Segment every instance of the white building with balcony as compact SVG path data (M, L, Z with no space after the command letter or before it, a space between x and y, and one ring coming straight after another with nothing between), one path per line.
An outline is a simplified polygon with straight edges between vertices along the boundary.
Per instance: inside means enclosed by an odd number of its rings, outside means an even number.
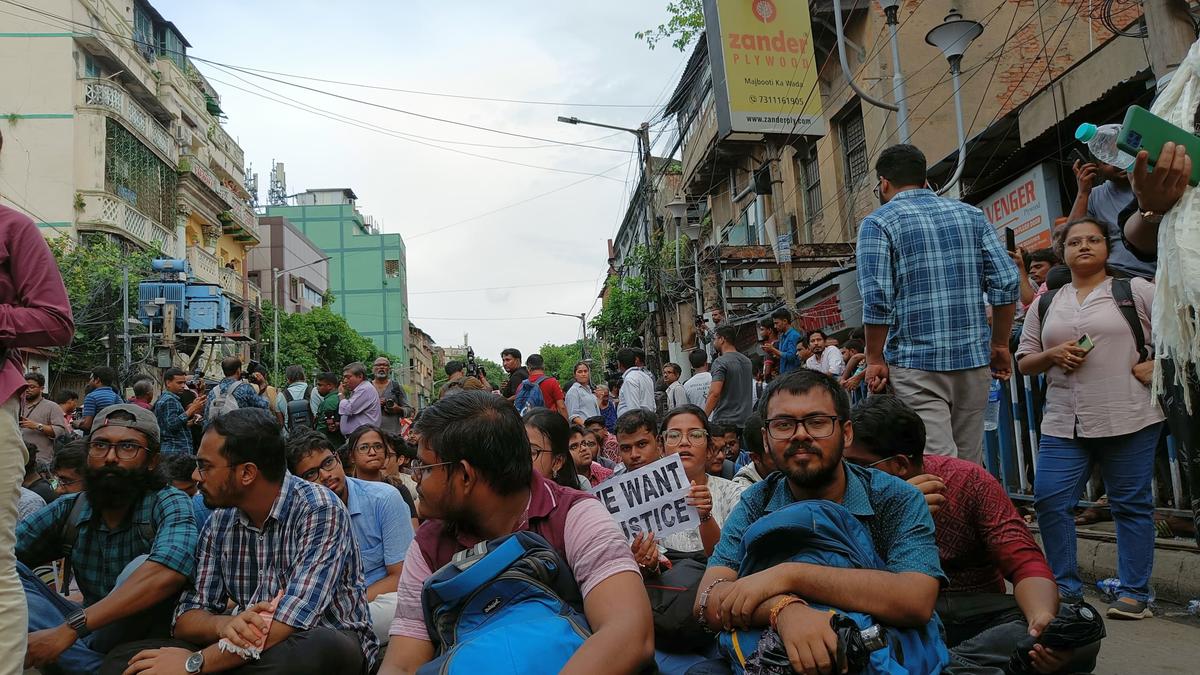
M69 235L83 242L98 233L175 258L188 258L200 280L220 284L244 318L257 303L259 291L246 277L246 252L260 241L257 226L244 185L243 151L224 128L219 95L186 56L190 45L177 28L145 0L39 0L36 14L15 6L7 7L0 38L0 129L4 142L0 158L0 201L32 216L48 236Z

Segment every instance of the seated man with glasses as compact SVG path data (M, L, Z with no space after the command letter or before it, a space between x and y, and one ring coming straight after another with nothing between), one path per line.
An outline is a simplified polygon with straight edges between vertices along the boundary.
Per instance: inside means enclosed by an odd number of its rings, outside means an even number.
M634 673L650 663L653 653L653 626L647 594L619 527L599 500L585 493L557 485L534 470L528 435L514 406L505 399L485 392L464 391L426 407L414 427L419 438L418 457L407 470L417 479L422 513L428 518L418 530L401 575L392 634L380 675L412 673L436 655L423 612L422 591L424 581L462 550L519 531L531 531L546 539L566 563L579 587L590 634L569 661L564 671L584 673ZM506 672L504 654L497 654L496 672Z
M100 674L144 673L148 675L229 671L299 675L365 675L374 669L379 646L371 629L358 546L354 542L350 515L332 491L288 473L281 427L272 413L260 408L239 408L220 415L207 429L197 452L197 488L213 511L201 535L195 585L184 592L174 612L173 640L148 640L126 644L110 653Z
M169 634L169 620L180 591L194 577L198 535L189 496L168 485L158 471L160 431L153 413L133 404L117 404L98 412L93 421L82 478L83 492L65 495L18 525L16 552L29 610L29 645L25 660L26 668L56 667L55 672L92 673L98 670L107 652L120 642ZM65 586L73 575L85 599L81 607L52 590L31 573L29 569L66 557Z
M399 491L388 483L367 481L347 476L340 458L324 435L314 431L294 433L288 442L287 453L288 470L294 475L309 482L321 484L333 491L349 511L354 536L360 551L373 630L381 643L386 643L396 606L396 590L406 554L413 538L411 514ZM377 448L370 448L382 456L384 451L383 443Z
M854 440L846 449L845 461L882 470L920 488L933 515L938 553L949 582L937 599L937 612L945 627L947 646L951 648L952 664L945 673L1002 673L1019 641L1040 634L1060 611L1058 587L1044 555L1001 484L980 465L955 457L924 455L926 432L920 415L894 395L872 395L853 409ZM1054 650L1040 645L1031 650L1030 659L1038 673L1091 672L1099 644L1078 650ZM1006 581L1013 583L1013 595L1006 594Z
M837 659L837 638L831 627L829 612L807 607L804 601L872 615L880 624L915 629L930 623L940 584L946 581L939 564L932 519L920 492L900 479L843 462L843 451L854 439L848 395L834 377L803 368L777 378L768 389L760 409L765 417L763 439L778 472L744 490L741 500L724 523L720 540L709 560L695 608L700 620L714 630L775 627L792 661L792 667L801 672L828 672ZM737 571L746 553L743 538L749 527L759 518L801 500L827 500L839 503L866 526L884 569L846 569L789 561L739 579Z

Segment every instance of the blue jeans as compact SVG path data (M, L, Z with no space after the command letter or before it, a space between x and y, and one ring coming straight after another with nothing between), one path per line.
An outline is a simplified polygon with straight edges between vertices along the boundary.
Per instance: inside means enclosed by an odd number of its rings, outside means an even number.
M51 589L26 566L18 560L17 569L25 594L28 611L28 632L57 627L65 623L66 617L78 610L81 606ZM106 635L106 631L102 629L77 640L74 644L61 654L54 667L45 671L69 674L91 674L99 670L105 656L103 652L112 646L113 640L105 640ZM117 585L121 584L148 556L142 555L130 562L118 577Z
M1098 462L1116 528L1118 556L1119 596L1146 602L1149 597L1155 534L1153 515L1152 481L1155 451L1161 431L1161 423L1154 423L1134 433L1114 437L1069 439L1043 435L1038 456L1034 490L1036 511L1045 552L1063 598L1073 601L1083 597L1082 582L1078 573L1076 531L1072 510L1085 489L1093 464Z

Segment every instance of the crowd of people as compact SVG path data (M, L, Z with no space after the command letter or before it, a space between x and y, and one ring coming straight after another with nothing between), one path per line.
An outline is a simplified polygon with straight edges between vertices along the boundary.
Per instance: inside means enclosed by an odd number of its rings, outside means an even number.
M1104 632L1102 619L1148 618L1154 534L1151 488L1155 452L1168 430L1194 451L1196 418L1151 397L1154 227L1185 187L1191 161L1171 145L1151 175L1142 155L1132 175L1094 164L1077 165L1079 196L1048 250L1009 252L979 210L927 189L925 156L911 145L883 150L875 167L881 206L861 223L857 251L864 328L838 338L824 330L799 331L793 312L781 307L752 326L755 340L719 312L686 361L653 367L635 345L618 348L608 379L583 360L561 384L540 355L503 350L504 378L495 388L473 360L449 362L439 400L416 412L383 358L317 374L293 364L277 389L262 365L228 356L215 385L177 368L126 383L126 400L110 367L93 369L85 397L66 390L48 398L45 378L6 357L0 375L2 442L20 441L19 452L0 454L0 475L23 476L0 534L0 563L13 564L19 585L0 586L0 620L24 622L18 641L0 625L0 648L17 666L66 673L409 673L479 667L508 672L829 673L837 672L1074 673L1092 670ZM1046 382L1034 502L1044 553L1002 486L983 465L984 413L992 381L1010 379L1015 367ZM3 347L63 345L73 330L65 292L37 227L0 206L0 233L9 255L33 262L1 269L0 306L24 310L0 327ZM671 456L677 458L695 525L658 536L649 528L627 537L595 493ZM1119 597L1102 613L1085 603L1075 551L1074 509L1096 466L1117 526Z

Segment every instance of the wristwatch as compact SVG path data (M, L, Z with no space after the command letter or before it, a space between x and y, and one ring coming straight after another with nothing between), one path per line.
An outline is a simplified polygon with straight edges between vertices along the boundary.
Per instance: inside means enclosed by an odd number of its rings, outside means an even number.
M1143 210L1141 213L1141 217L1143 221L1149 224L1160 224L1165 214L1150 210Z
M66 617L66 622L77 634L80 638L85 637L90 633L87 624L85 609L81 608Z
M186 661L184 667L186 673L193 675L201 673L204 663L204 655L202 651L198 651L191 654Z
M36 429L39 433L44 431L44 424L39 423L38 425L37 423Z

